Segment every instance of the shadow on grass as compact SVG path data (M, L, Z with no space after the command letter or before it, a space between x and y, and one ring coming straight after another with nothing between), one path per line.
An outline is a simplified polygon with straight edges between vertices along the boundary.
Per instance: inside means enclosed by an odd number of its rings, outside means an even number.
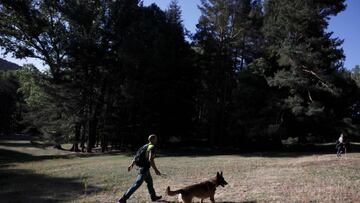
M168 151L164 150L160 152L160 156L167 157L205 157L218 156L227 155L231 156L248 157L256 157L277 158L295 158L305 156L309 156L314 154L314 152L301 152L282 151L260 152L245 152L237 150L222 150L202 149L198 149L194 150L190 149L179 149L175 151L174 150ZM329 153L323 152L315 152L317 154L327 154Z
M0 166L3 165L15 162L22 162L31 161L36 159L36 157L30 154L25 153L11 150L5 149L0 149Z
M241 149L219 149L200 147L191 147L169 148L162 149L158 151L160 156L185 157L207 157L221 155L232 155L244 157L256 157L279 158L294 158L306 156L328 154L336 154L335 144L307 144L305 145L290 145L284 146L276 150L268 151ZM121 152L116 150L104 153L75 153L69 152L69 154L55 155L46 155L34 156L30 154L20 152L7 149L0 149L0 164L8 164L14 162L42 161L48 159L70 159L79 157L82 158L98 156L114 156L119 154L131 157L136 153L131 151ZM17 147L21 150L21 147L32 147L44 149L48 146L46 145L30 141L28 143L20 142L0 142L0 146L9 147ZM360 144L351 144L348 148L348 152L360 152ZM27 140L25 138L20 140Z
M112 156L120 154L118 151L114 151L105 153L84 153L80 152L76 153L65 150L63 154L37 155L34 155L29 153L21 152L24 147L29 148L36 148L40 150L46 150L49 145L38 143L25 138L20 139L0 139L0 168L13 163L21 163L35 161L40 161L52 159L65 159L82 158L100 156ZM132 154L120 153L124 155L132 156ZM20 142L17 140L21 140Z
M41 144L36 142L30 141L28 142L0 142L1 147L2 146L9 147L34 147L36 148L47 149L45 148L51 145Z
M5 139L7 140L1 139L0 142L0 167L9 166L13 163L22 163L32 161L38 161L48 159L58 158L62 158L64 156L62 155L47 155L35 156L31 154L20 151L25 148L23 147L30 148L35 148L42 149L40 150L46 149L47 146L42 144L37 143L30 140L25 140L25 138L19 139L21 138L15 138L13 139Z
M89 153L76 153L57 155L38 155L34 156L34 155L18 151L11 150L7 149L1 149L0 147L0 168L13 163L21 163L37 161L50 160L59 159L63 159L84 158L88 157L105 156L114 156L120 154L118 153L95 154Z
M215 201L218 203L257 203L257 201L219 201L221 202ZM158 200L157 202L168 203L178 203L175 201L159 200ZM210 202L208 201L210 200L206 201L204 202Z
M49 202L58 202L71 201L76 199L85 194L90 194L96 192L100 192L101 189L90 185L86 185L85 178L80 179L76 178L69 178L51 177L46 175L38 174L33 173L31 170L9 169L0 169L0 198L1 202Z
M187 148L165 149L160 151L160 155L165 157L169 156L180 157L196 157L200 156L203 157L207 157L221 155L232 155L244 157L255 157L278 158L294 158L314 155L333 154L336 156L335 144L325 144L313 145L309 144L305 145L283 146L277 150L267 151L247 151L240 149L223 149L201 148L193 148L191 147ZM360 144L351 144L347 149L349 153L356 152L360 152Z

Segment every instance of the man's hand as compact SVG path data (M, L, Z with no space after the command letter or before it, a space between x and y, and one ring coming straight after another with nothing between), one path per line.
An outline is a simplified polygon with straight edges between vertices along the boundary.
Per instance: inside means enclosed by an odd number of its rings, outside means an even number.
M132 169L134 165L134 161L132 161L132 162L128 167L128 172Z
M155 154L150 151L149 154L149 159L151 167L154 169L155 173L155 174L160 176L161 174L161 173L157 168L154 161L155 158Z
M155 170L155 174L159 176L161 176L161 172L159 170Z

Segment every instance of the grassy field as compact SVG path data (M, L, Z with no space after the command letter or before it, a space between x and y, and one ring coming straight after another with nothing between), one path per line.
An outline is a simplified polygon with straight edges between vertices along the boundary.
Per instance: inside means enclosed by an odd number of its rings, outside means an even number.
M218 202L237 202L241 203L270 202L360 202L360 153L349 153L346 157L339 159L333 154L317 154L282 153L252 153L254 154L197 156L162 156L157 159L158 169L167 175L162 177L153 175L155 188L160 195L164 195L167 186L177 188L204 180L216 174L217 171L222 171L229 185L223 188L219 187L214 198ZM122 154L77 154L66 151L61 151L25 140L0 140L0 202L115 202L131 184L136 176L136 170L127 173L126 168L132 157ZM150 201L144 184L132 197L128 202L147 202ZM175 202L178 198L165 196L162 202ZM194 200L199 203L199 198Z

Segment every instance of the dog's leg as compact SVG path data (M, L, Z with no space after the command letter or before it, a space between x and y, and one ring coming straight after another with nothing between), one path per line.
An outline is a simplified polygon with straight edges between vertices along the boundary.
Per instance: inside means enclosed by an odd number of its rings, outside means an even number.
M186 203L191 203L191 198L190 198L187 196L180 194L179 193L178 200L179 202Z
M201 199L200 202L200 203L204 203L203 202L204 199Z
M182 199L184 203L191 203L192 199L192 198L193 197L189 196L182 195Z
M214 196L211 196L210 199L211 202L214 203L215 203Z
M346 159L347 152L346 147L344 147L344 153Z
M181 193L180 195L179 193L178 198L178 202L183 203L184 203Z

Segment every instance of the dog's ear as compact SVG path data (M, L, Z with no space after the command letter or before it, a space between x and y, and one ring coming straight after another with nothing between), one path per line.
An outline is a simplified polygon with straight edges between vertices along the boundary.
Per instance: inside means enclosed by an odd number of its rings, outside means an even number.
M217 172L217 176L220 176L219 172Z
M223 173L222 170L220 175L223 176Z

